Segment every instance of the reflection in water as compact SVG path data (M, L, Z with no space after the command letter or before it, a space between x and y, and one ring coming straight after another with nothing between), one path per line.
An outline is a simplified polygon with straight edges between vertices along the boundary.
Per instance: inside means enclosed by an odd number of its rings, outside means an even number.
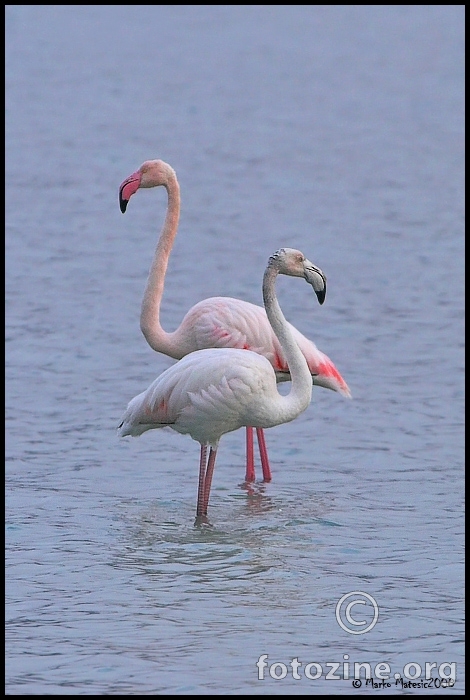
M217 508L216 521L195 527L189 515L189 506L176 502L155 503L150 507L144 508L136 502L131 509L129 499L120 506L124 528L121 547L111 563L114 567L130 569L153 576L156 572L168 578L169 584L173 575L178 578L189 567L192 575L206 577L224 571L229 578L246 577L270 569L284 549L293 547L300 537L311 547L322 541L324 529L338 524L324 518L333 505L333 499L325 496L318 500L312 495L307 505L298 503L298 494L292 489L282 498L268 496L269 484L242 482L239 487L243 493L225 499Z
M245 509L241 513L250 516L257 516L270 511L277 507L272 498L266 493L267 489L267 485L264 483L248 482L244 481L240 485L241 490L245 491L247 495L245 502Z
M256 516L269 511L277 507L266 493L266 484L245 481L240 484L240 488L247 493L247 497L245 501L246 506L244 510L240 512L240 516ZM194 524L197 527L214 527L207 516L196 516Z

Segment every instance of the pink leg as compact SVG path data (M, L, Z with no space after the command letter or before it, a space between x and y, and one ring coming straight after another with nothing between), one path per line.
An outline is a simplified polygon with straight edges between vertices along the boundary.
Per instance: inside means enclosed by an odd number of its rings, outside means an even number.
M246 472L245 481L250 482L254 482L255 480L254 455L253 440L253 427L246 427Z
M210 492L217 451L211 447L208 460L206 473L204 485L204 495L202 515L206 516L207 514Z
M266 482L270 482L272 478L269 462L266 444L265 440L264 431L262 428L257 428L256 430L259 446L263 475L263 480Z
M200 458L199 477L198 486L197 507L196 516L197 518L203 514L204 502L205 476L206 478L206 467L207 445L201 445Z

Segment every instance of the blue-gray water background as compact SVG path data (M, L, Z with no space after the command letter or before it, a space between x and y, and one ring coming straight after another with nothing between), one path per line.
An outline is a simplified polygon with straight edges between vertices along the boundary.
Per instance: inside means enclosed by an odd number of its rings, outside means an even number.
M464 5L146 6L9 5L6 16L6 694L350 694L352 680L326 680L327 663L389 663L392 685L380 693L406 693L393 679L409 663L430 664L456 663L457 681L454 688L410 691L463 694L464 228ZM182 190L181 221L168 272L162 308L163 327L173 330L193 303L219 293L261 303L261 279L267 257L280 246L298 247L328 275L327 301L322 308L299 280L279 279L278 294L287 318L332 358L352 389L353 401L317 387L307 410L294 422L266 431L273 472L273 483L244 488L244 431L222 438L211 498L211 528L193 528L199 448L189 437L163 430L120 441L115 430L127 402L173 361L150 350L139 330L140 300L167 202L164 188L137 193L123 217L118 206L118 185L146 159L163 158L176 169ZM355 590L374 596L380 609L378 624L365 635L347 634L334 619L337 600ZM303 668L314 661L325 671L316 681L306 678ZM268 654L264 680L258 680L257 659ZM297 681L289 664L295 656L303 664ZM356 620L366 617L365 607L352 609Z

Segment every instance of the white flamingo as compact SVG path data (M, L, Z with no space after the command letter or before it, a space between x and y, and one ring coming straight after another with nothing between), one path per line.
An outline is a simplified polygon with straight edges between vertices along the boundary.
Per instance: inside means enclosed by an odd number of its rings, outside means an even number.
M212 479L218 445L222 435L242 427L268 428L291 421L307 408L311 400L312 388L310 369L282 312L275 294L275 279L279 273L303 278L312 285L320 303L324 302L326 291L326 279L322 271L314 265L298 250L283 247L270 257L263 277L263 298L268 320L281 345L286 358L292 384L288 395L278 393L276 374L269 360L256 352L234 348L206 349L191 352L167 369L143 392L130 401L119 428L120 436L138 436L146 431L167 426L182 434L187 434L200 443L200 459L196 519L199 524L206 519ZM211 450L207 459L207 447Z
M268 358L276 373L277 381L289 381L290 376L285 355L268 321L264 308L235 298L225 297L213 297L200 301L188 311L179 327L174 332L166 332L160 324L160 309L169 258L177 231L180 213L180 190L175 171L170 165L161 160L148 160L121 184L119 191L120 208L124 214L131 196L140 188L165 187L169 196L166 216L154 254L142 303L140 323L143 334L152 348L175 359L180 359L189 353L199 349L228 347L252 350ZM351 396L348 386L331 360L308 339L290 325L291 331L307 360L313 384L334 390L347 397ZM255 481L253 446L253 426L246 426L246 481ZM271 474L263 428L257 427L257 433L264 481L271 481Z

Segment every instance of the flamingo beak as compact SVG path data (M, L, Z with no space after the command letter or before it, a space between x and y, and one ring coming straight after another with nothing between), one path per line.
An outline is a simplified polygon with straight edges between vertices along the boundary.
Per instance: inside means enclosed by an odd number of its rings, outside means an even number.
M315 290L316 295L320 305L321 305L324 303L326 295L326 287L324 287L323 290L319 291Z
M141 175L140 171L136 171L136 172L129 176L121 185L119 189L119 201L121 212L123 213L126 211L127 205L131 197L137 190L140 187L142 175Z
M320 305L324 303L326 295L326 277L320 268L317 267L308 261L306 261L307 265L305 267L305 278L308 283L311 284L315 292Z

